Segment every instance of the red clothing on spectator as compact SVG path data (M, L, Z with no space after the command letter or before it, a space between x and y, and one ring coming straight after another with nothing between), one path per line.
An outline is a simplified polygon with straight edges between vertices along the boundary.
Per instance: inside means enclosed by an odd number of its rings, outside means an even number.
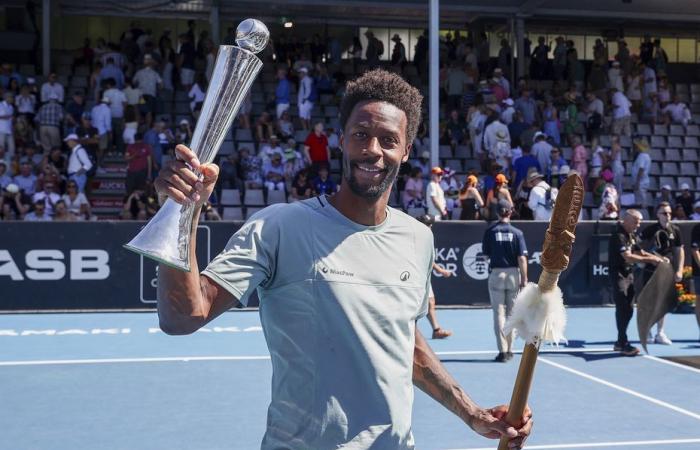
M152 155L152 149L150 145L142 142L136 142L127 146L126 154L134 157L128 161L127 171L130 172L146 171L148 167L148 157Z
M328 154L327 150L328 144L328 140L325 134L322 134L318 137L315 132L311 132L305 140L304 144L309 147L309 155L312 162L328 162Z

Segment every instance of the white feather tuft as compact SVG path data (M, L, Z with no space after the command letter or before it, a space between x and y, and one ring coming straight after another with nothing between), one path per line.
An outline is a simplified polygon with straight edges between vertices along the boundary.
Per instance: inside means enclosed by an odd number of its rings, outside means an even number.
M547 342L557 344L561 341L565 341L564 334L566 323L566 314L563 302L563 295L558 286L552 291L543 294L536 283L528 283L519 293L514 301L513 311L504 328L504 334L508 335L512 330L528 343Z

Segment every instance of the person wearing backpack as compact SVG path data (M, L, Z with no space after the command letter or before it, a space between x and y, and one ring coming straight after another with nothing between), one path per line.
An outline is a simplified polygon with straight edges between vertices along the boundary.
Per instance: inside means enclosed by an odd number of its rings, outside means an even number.
M88 173L93 168L93 164L88 156L87 152L80 144L78 136L74 133L69 135L63 140L71 150L68 162L67 172L69 179L74 181L77 185L79 192L84 192L88 177Z
M531 187L528 199L528 208L532 210L534 219L538 221L549 221L551 217L558 190L553 188L544 181L544 176L540 173L536 171L532 171L527 178L527 184Z

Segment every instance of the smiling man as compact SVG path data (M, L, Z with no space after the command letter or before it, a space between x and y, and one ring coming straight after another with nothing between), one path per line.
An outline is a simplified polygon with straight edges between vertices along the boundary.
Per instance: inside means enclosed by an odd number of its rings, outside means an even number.
M411 422L414 383L465 421L473 430L489 438L510 437L510 448L520 448L533 425L528 411L517 430L503 422L506 406L484 409L476 405L449 375L416 328L416 321L426 314L434 246L431 231L412 218L386 205L401 162L407 161L420 119L421 95L397 75L376 69L349 83L340 108L344 173L339 193L289 204L273 205L252 216L232 237L223 251L199 275L195 259L196 223L191 240L190 273L159 266L158 309L162 329L169 334L189 334L231 307L246 304L255 289L260 297L260 314L273 366L271 401L262 449L414 449ZM157 190L179 202L203 203L209 197L219 173L216 165L201 165L189 148L178 146L179 159L162 171L156 182ZM200 182L184 161L205 175Z

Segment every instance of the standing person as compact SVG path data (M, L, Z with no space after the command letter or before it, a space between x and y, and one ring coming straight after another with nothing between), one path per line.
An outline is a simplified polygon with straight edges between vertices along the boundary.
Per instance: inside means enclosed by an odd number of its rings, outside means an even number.
M459 220L476 220L480 219L480 212L484 205L482 197L477 188L478 178L474 175L468 175L465 185L460 192L458 197L461 202L461 208L462 208Z
M639 205L643 208L646 208L648 203L647 194L650 184L650 180L649 176L651 167L651 158L649 154L649 144L645 138L641 138L633 141L636 156L633 163L631 175L634 189L635 199L635 203Z
M186 33L179 35L180 47L177 60L177 66L179 70L180 81L184 91L188 92L194 82L196 52L194 44L194 39Z
M291 84L287 78L286 70L282 68L277 70L278 83L275 90L276 115L277 119L281 118L283 113L289 109L290 105L290 94Z
M5 93L3 101L0 104L0 147L6 150L8 159L11 161L14 156L15 150L15 142L13 132L13 123L15 110L13 105L14 101L14 96L10 93ZM48 151L45 147L43 151Z
M92 124L98 131L98 150L97 159L100 163L103 159L104 152L111 148L112 125L111 116L111 110L109 106L110 100L108 97L103 97L100 102L92 108L90 115Z
M444 339L452 335L452 331L441 328L437 320L436 307L436 301L431 281L429 288L429 304L427 317L433 331L432 334L432 339ZM432 229L432 226L434 222L434 218L427 214L417 217L417 220ZM433 261L432 270L437 272L444 277L449 277L453 274Z
M402 43L399 35L395 34L391 40L395 43L392 51L391 60L391 64L398 70L402 71L404 66L407 62L406 51L405 47Z
M68 161L67 172L69 180L72 180L77 186L79 192L84 192L87 181L87 172L91 169L93 165L86 151L80 143L79 138L76 134L70 134L63 140L70 149L70 155Z
M152 179L153 167L152 151L151 146L143 142L143 133L137 132L135 136L135 142L127 146L125 155L125 159L128 163L127 168L126 187L127 195L129 195L137 189L141 190L145 188L146 181Z
M495 221L499 219L499 209L502 202L506 202L513 206L513 201L508 188L508 180L504 174L500 173L495 176L495 183L492 189L488 190L485 205L488 212L488 221Z
M498 221L487 229L482 240L482 252L489 260L490 273L488 280L489 295L493 313L493 323L499 354L495 357L495 362L506 362L513 357L512 349L513 333L505 335L503 330L506 320L510 316L515 298L519 290L527 284L527 258L528 254L523 232L509 223L512 212L512 203L502 200L497 203Z
M111 126L113 142L118 152L123 153L124 147L123 133L125 124L125 110L127 103L127 99L125 94L120 89L116 87L114 79L110 78L105 81L107 88L103 94L103 97L108 98L111 117Z
M34 120L39 124L39 135L42 148L45 153L48 153L52 147L60 146L60 141L61 127L63 123L64 115L63 107L58 102L58 97L54 94L50 94L49 101L40 107Z
M135 85L141 90L144 103L142 106L141 112L146 116L146 122L149 127L152 122L156 110L156 100L158 88L163 86L163 80L156 70L153 70L157 63L149 53L144 56L144 67L136 72L133 78Z
M633 302L635 297L634 276L634 266L638 263L647 263L655 265L662 261L662 258L646 252L641 249L639 239L636 233L642 221L642 215L638 210L628 209L625 214L622 222L618 222L609 242L609 273L615 306L615 316L618 336L613 349L627 356L634 356L639 354L639 350L630 344L627 335L627 328L633 314Z
M411 381L487 438L508 437L510 447L521 448L532 427L529 409L517 431L504 422L507 406L484 410L474 403L450 376L414 324L428 311L428 289L435 248L430 231L408 216L387 206L401 162L407 161L420 119L421 94L396 75L379 70L370 71L348 84L340 107L344 172L340 191L332 197L323 196L289 204L272 205L254 216L235 233L228 246L200 275L193 245L189 257L192 271L185 272L160 264L158 269L160 327L169 334L191 334L233 306L246 305L253 291L259 292L262 320L272 360L273 382L266 434L261 449L287 448L292 435L297 448L337 448L342 447L412 449L411 417L413 394ZM159 193L181 203L203 204L215 187L218 169L214 164L201 165L191 150L181 145L176 149L181 161L171 162L155 183ZM185 163L204 175L201 181ZM195 221L191 241L197 239Z
M428 214L434 217L434 221L440 221L442 218L447 216L446 202L444 192L440 184L440 182L445 172L440 167L436 166L431 169L431 180L427 187L426 194L426 198L428 209Z
M527 205L533 213L534 220L541 221L549 221L551 217L556 196L551 187L545 182L542 174L532 171L527 175L527 183L530 188Z
M319 171L321 167L327 167L330 162L331 156L327 137L324 132L324 126L323 122L319 122L314 125L313 131L309 134L304 142L303 153L307 164L312 166L312 175L315 175Z
M671 261L675 270L675 282L678 283L682 281L685 261L685 255L680 228L675 224L671 222L672 210L671 205L666 202L661 202L657 208L657 222L646 227L641 233L641 237L645 245L649 252ZM664 318L662 317L657 323L657 333L654 338L654 343L665 345L671 345L672 341L667 337L664 331ZM656 265L647 263L644 270L643 280L646 285L656 269Z
M309 76L307 67L301 67L299 70L301 77L299 84L298 101L298 107L299 117L301 120L304 131L310 129L311 115L313 108L315 99L314 98L314 80Z

